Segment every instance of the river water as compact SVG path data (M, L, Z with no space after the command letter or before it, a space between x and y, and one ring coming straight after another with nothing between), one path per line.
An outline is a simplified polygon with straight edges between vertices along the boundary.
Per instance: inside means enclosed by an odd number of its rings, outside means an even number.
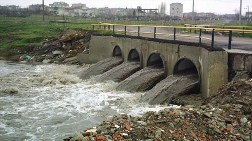
M34 65L13 63L2 61L0 61L0 141L37 141L41 139L53 141L54 140L58 141L73 134L95 126L113 115L116 115L124 113L136 116L148 111L158 111L167 107L156 106L152 106L145 103L140 103L139 100L143 93L133 93L122 91L116 91L117 83L110 81L101 83L92 78L91 79L83 80L79 79L76 74L82 71L85 67L50 64L44 65Z

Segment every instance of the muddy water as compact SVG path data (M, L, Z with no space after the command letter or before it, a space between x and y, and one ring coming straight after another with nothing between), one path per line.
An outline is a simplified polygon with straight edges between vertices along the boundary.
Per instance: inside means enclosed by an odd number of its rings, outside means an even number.
M97 80L100 81L104 81L111 80L115 82L119 82L127 78L134 73L139 70L140 70L140 63L138 62L125 62L120 65L110 70L99 76L97 76Z
M164 74L164 69L156 69L147 67L137 72L126 79L120 83L116 89L119 90L129 91L130 92L145 91L152 88L154 85L163 79L165 72Z
M171 98L177 96L181 94L185 94L198 85L199 81L196 74L188 74L186 75L173 75L169 76L160 82L153 88L149 91L145 93L143 97L141 99L142 102L147 102L150 104L162 104L169 103L171 100Z
M92 76L93 76L104 73L105 72L122 63L123 61L124 60L120 57L110 57L112 58L105 59L93 65L89 68L81 72L78 76L82 79L88 79Z
M105 119L113 115L124 113L134 115L140 115L147 111L157 111L166 107L156 106L151 106L145 103L139 103L139 99L143 93L139 93L119 92L115 90L118 84L114 82L110 81L102 83L90 79L86 80L79 79L76 74L87 68L75 66L57 65L39 65L35 66L24 64L7 63L7 62L0 61L0 141L37 141L41 139L49 141L60 141L64 138L74 134L74 133L82 131L87 128L95 126L100 123Z

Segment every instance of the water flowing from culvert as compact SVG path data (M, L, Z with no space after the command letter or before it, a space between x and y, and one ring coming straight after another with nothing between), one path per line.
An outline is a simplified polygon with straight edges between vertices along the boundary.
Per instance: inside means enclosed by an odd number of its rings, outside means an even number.
M110 70L106 72L101 75L97 76L97 80L100 81L111 80L115 82L119 82L127 78L134 73L139 70L140 70L141 67L139 62L125 62L120 65L116 67L115 67Z
M117 66L123 62L123 59L120 57L110 57L112 58L108 58L98 62L98 63L95 64L90 66L89 68L83 71L79 74L79 77L82 79L88 79L92 76L98 75L103 73L115 67L116 66Z
M170 102L172 98L182 94L185 94L195 88L200 83L196 74L188 74L186 75L171 75L166 78L160 82L154 87L152 89L145 93L141 99L142 102L148 102L148 103L153 105L156 104L161 104L170 103Z
M137 72L126 79L120 83L116 89L119 90L127 91L132 92L145 91L150 89L154 86L160 81L163 79L165 74L164 69L160 69L147 67Z
M134 115L140 115L147 111L157 111L168 107L152 106L145 103L139 103L139 99L143 93L132 93L120 91L114 91L118 83L110 81L102 83L98 82L93 79L82 80L77 77L77 74L84 68L79 66L55 65L40 65L34 66L25 64L7 63L0 60L0 141L38 141L43 139L47 141L61 141L67 137L80 132L87 128L93 127L100 123L107 118L122 113Z

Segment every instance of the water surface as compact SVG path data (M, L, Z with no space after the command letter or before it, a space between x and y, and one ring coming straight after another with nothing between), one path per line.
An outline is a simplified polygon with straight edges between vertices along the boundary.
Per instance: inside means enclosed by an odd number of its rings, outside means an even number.
M37 141L41 139L53 141L53 139L57 141L81 131L87 128L93 127L100 123L107 118L113 115L117 115L123 113L134 115L140 115L147 111L157 111L166 107L156 106L151 106L144 103L140 103L139 100L143 93L133 93L122 91L116 91L117 83L111 81L107 81L102 83L98 82L94 79L81 80L77 76L77 74L86 68L77 66L58 65L54 64L50 65L37 65L35 66L26 64L10 63L4 61L0 61L0 137L1 141Z

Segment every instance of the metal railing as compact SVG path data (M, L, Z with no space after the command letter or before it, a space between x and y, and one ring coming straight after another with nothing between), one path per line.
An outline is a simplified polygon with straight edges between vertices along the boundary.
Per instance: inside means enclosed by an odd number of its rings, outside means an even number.
M176 41L178 36L179 37L188 38L193 39L198 38L198 39L197 43L202 44L202 40L207 40L211 41L210 46L214 48L216 34L219 33L223 34L227 34L225 37L228 35L228 49L231 49L232 47L233 34L236 33L243 34L247 33L252 34L252 30L239 29L225 28L208 28L210 27L204 28L206 27L193 26L187 27L189 26L160 26L140 25L128 25L118 24L102 23L100 24L92 24L93 28L93 30L108 30L112 31L112 34L115 35L119 33L121 33L126 36L127 35L137 36L140 37L144 37L143 34L147 34L151 35L152 38L157 38L157 35L162 36L172 36L172 40ZM167 29L173 32L171 33L158 32L158 30L156 30L161 28L166 29ZM190 34L182 34L178 32L178 30L187 31L189 30ZM150 28L148 29L152 31L141 31L142 28ZM205 37L202 35L203 33L209 35L211 35L207 37ZM134 28L134 27L138 29L132 30L128 30L128 28ZM123 29L118 29L118 27L123 27ZM192 31L194 31L194 34L191 34Z
M214 25L196 25L186 24L183 26L188 27L195 27L208 28L212 28L227 29L231 29L246 30L252 30L252 26L228 26ZM242 36L244 37L245 36L245 32L242 32Z

